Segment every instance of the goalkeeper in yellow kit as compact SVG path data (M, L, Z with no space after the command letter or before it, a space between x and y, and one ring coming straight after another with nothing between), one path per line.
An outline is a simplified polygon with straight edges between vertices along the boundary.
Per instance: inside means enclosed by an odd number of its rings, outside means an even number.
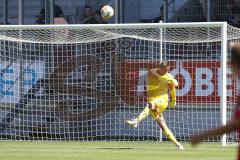
M161 62L158 68L153 69L149 70L148 75L148 81L147 90L148 102L144 110L143 111L136 119L126 120L126 122L130 125L135 128L137 127L139 122L140 122L144 119L150 114L156 121L162 130L164 135L177 146L178 149L184 149L182 145L178 142L166 124L162 113L166 110L167 106L170 105L170 107L174 107L176 104L176 92L175 87L179 85L178 84L177 80L169 73L168 74L169 67L167 63L165 62ZM168 94L170 93L171 99L169 104L169 101Z

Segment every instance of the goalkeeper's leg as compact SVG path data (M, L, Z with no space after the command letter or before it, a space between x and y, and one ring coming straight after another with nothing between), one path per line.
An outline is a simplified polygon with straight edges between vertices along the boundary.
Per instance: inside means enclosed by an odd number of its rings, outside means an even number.
M146 118L149 114L150 111L149 106L148 104L147 107L145 107L143 111L140 113L138 117L134 119L124 121L127 123L131 126L135 128L137 128L139 122L140 122Z
M164 135L172 142L177 146L177 148L181 150L185 148L176 140L176 139L173 134L168 127L166 123L162 114L159 114L161 115L157 118L156 119L156 120L158 124L161 128L163 132Z

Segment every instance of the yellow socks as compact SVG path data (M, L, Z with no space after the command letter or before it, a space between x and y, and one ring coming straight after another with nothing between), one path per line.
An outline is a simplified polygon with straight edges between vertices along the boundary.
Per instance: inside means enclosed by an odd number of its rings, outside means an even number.
M136 119L138 123L140 122L148 116L149 114L150 109L147 107L145 107L145 108Z
M165 129L167 130L163 131L163 134L172 142L177 146L181 145L176 139L173 134L169 129Z

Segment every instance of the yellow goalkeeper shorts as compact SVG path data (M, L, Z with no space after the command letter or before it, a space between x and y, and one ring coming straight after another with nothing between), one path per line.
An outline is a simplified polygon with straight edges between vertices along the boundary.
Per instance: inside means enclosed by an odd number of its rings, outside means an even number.
M155 98L157 99L152 99L152 100L148 102L153 104L155 104L156 109L152 110L150 110L150 113L154 120L155 119L158 117L164 116L161 114L166 110L168 105L168 101L164 100L166 99L159 98Z

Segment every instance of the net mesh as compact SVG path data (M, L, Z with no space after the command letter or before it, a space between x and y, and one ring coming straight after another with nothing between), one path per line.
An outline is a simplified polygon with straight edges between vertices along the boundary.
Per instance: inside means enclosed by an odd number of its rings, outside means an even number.
M95 28L91 26L85 25L89 27L84 27L81 29L77 28L76 26L69 29L63 27L48 29L49 28L40 29L33 26L31 30L30 26L26 29L19 30L14 28L10 30L1 30L0 38L15 41L21 42L38 43L48 43L52 44L61 43L88 43L101 41L106 40L110 40L120 38L131 38L144 40L151 41L155 41L159 42L160 35L160 29L157 25L151 27L143 28L144 27L139 28L139 27L134 28L128 27L124 29L119 29L119 27L109 28L111 27L100 27L102 26L97 24ZM201 41L202 42L206 42L221 41L221 30L219 30L219 27L186 27L176 26L176 28L171 27L169 28L161 28L165 31L161 38L166 42L196 43ZM236 35L233 31L232 35Z
M221 27L214 27L210 25L206 27L197 26L171 26L162 28L158 25L142 27L131 25L123 25L119 27L96 25L97 26L41 27L36 26L23 28L0 29L0 105L0 139L76 140L166 140L155 121L149 117L138 125L137 130L125 124L124 119L136 117L144 108L146 103L146 84L148 69L156 67L162 60L170 62L171 72L181 85L177 89L177 105L174 109L168 108L164 113L165 120L177 139L184 141L189 140L189 136L220 125L220 94L222 77L220 72L221 54ZM232 118L232 113L235 101L236 81L231 74L230 66L228 66L228 119ZM240 31L228 25L228 37L229 43L238 41ZM228 135L228 142L236 142L236 133ZM215 139L211 138L207 141L219 141L219 138Z

